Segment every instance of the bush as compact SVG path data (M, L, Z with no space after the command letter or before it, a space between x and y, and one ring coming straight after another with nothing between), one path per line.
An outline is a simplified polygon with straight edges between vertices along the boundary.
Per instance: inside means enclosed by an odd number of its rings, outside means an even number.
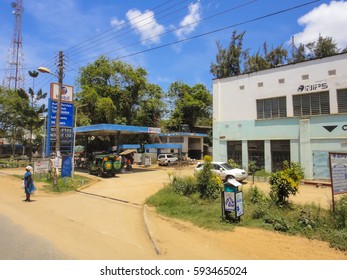
M346 228L347 216L347 195L343 195L340 199L340 200L335 203L335 209L334 214L335 226L337 229L341 229Z
M181 195L188 196L193 194L197 192L198 191L197 182L196 178L192 176L181 177L177 176L173 176L171 180L170 185L175 192Z
M197 184L197 188L199 192L202 199L214 200L218 198L220 194L222 186L222 182L212 170L212 163L211 165L212 160L210 156L205 156L204 159L205 163L203 165L203 169L196 174Z
M257 204L266 201L266 198L263 192L259 190L259 188L255 186L253 187L251 187L249 191L250 200L253 204Z
M265 169L260 169L262 170L259 170L254 173L256 175L254 176L263 177L268 177L272 174L267 172L266 173Z
M276 200L276 204L283 204L287 203L290 195L294 195L298 192L299 188L300 181L304 176L303 171L299 163L294 163L292 162L289 166L289 162L284 162L284 169L272 174L270 177L270 183L271 187L270 195L272 199Z
M230 159L226 162L232 167L236 168L240 168L242 167L233 160L234 159Z

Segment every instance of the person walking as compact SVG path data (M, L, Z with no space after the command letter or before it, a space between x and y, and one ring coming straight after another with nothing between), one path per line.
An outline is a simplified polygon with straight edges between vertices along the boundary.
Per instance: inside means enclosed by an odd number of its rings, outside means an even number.
M24 175L24 188L26 196L25 202L31 202L30 198L31 194L32 194L35 192L36 188L34 185L34 184L32 176L33 167L29 166L26 167L26 172Z

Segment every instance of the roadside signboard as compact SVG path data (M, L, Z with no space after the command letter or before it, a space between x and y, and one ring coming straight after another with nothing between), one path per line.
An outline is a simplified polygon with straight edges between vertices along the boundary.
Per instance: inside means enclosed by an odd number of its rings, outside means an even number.
M334 195L336 194L347 193L347 153L329 153L330 165L331 174L332 190Z
M329 154L330 173L331 177L332 191L332 195L333 209L335 208L334 205L334 195L338 194L347 193L347 153L331 152Z
M49 171L49 165L50 163L49 159L39 159L41 160L34 161L34 172L37 173L45 173Z

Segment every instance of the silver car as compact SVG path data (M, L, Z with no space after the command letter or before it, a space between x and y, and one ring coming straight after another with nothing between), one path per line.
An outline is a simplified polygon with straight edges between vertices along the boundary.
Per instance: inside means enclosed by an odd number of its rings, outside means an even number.
M164 165L168 166L166 165L176 164L178 162L178 158L172 154L160 154L157 159L158 165Z
M243 169L235 168L229 165L228 163L224 162L213 162L211 163L213 167L212 171L217 174L217 175L222 181L226 181L233 178L238 181L241 182L246 179L248 175L246 171ZM203 169L203 164L205 163L197 163L199 164L195 167L195 171L197 172Z

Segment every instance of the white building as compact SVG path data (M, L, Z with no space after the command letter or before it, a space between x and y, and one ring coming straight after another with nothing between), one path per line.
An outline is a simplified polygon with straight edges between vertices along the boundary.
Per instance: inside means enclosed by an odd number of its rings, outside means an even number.
M299 162L304 169L306 178L330 178L328 152L347 152L347 53L322 58L294 64L290 64L275 68L228 78L213 80L213 159L225 161L232 158L246 169L250 160L255 160L258 166L269 172L273 172L279 168L284 160Z

